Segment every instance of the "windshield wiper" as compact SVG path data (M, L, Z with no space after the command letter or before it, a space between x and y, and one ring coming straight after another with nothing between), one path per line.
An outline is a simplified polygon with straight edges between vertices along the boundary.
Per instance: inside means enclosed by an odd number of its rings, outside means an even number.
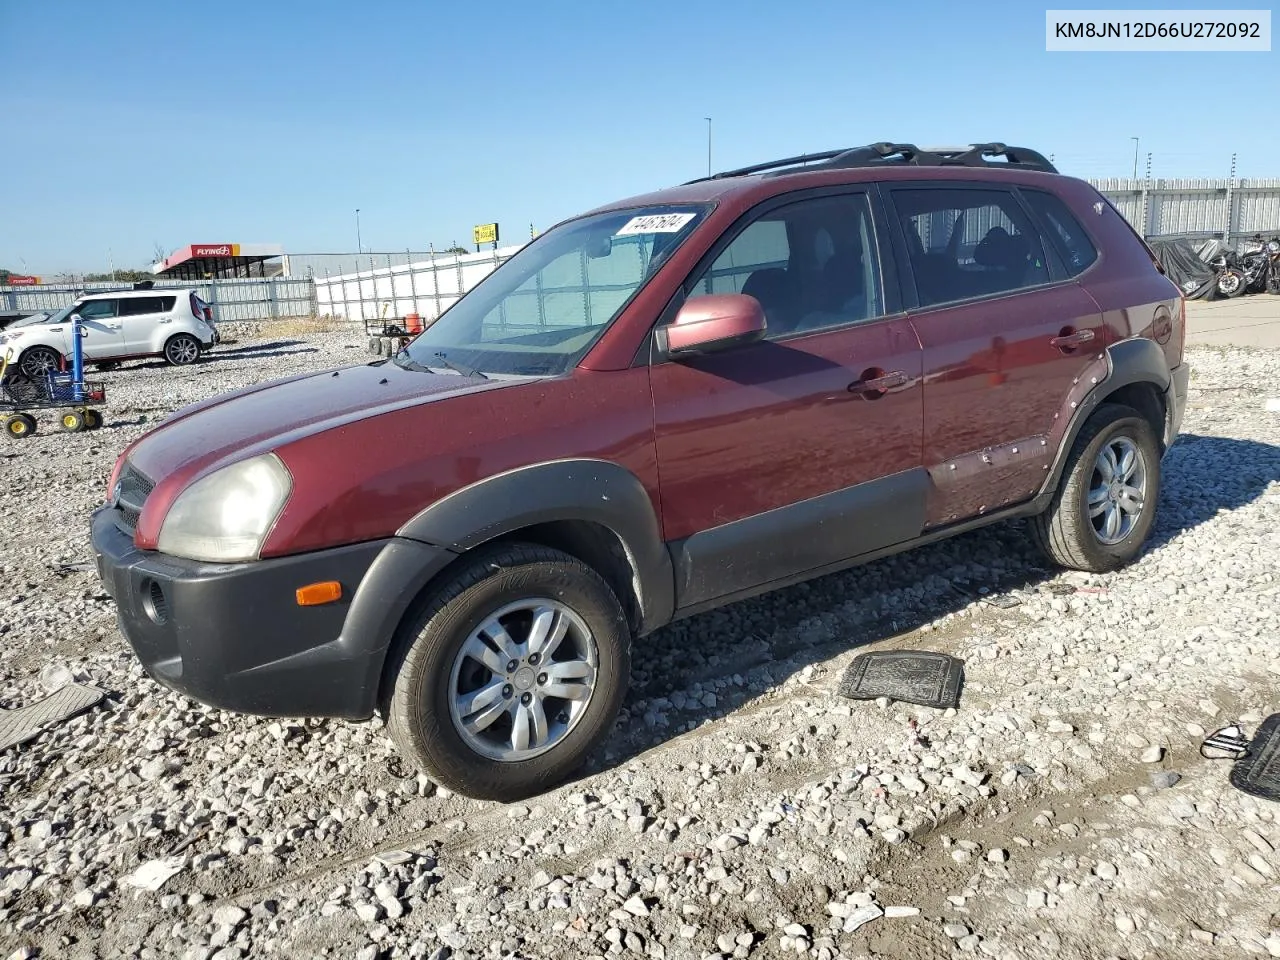
M431 372L430 368L419 363L410 358L407 352L398 354L390 358L392 363L401 368L414 372Z
M450 361L443 352L435 352L434 357L440 361L442 365L462 375L470 377L474 377L482 379L489 379L486 375L475 369L465 367Z

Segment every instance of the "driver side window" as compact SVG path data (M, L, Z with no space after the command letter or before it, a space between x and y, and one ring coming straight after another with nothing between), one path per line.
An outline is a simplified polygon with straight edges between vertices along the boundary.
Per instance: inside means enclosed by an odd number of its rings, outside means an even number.
M113 318L117 315L117 301L110 299L87 301L75 311L83 320L98 320Z
M852 193L803 200L772 209L747 225L694 281L688 295L740 293L755 297L765 310L768 340L876 318L884 314L881 278L872 215L866 194Z

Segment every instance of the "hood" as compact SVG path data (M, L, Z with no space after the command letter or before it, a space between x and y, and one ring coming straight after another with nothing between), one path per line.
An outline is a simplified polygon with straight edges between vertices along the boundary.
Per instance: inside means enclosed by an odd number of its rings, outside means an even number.
M179 411L135 443L128 453L133 467L155 481L175 479L184 486L194 475L230 462L271 450L301 438L393 410L462 395L503 388L530 378L484 380L453 374L410 371L385 363L334 369L262 384L208 400Z

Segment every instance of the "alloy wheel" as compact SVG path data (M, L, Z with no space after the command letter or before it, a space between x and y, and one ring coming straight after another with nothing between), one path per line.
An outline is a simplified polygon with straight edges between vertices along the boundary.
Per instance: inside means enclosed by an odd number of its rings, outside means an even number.
M1129 535L1140 518L1145 507L1147 491L1147 468L1142 451L1130 438L1121 435L1113 437L1101 449L1096 458L1087 496L1088 513L1095 535L1100 543L1110 546L1121 542Z
M537 597L508 604L485 619L464 641L455 658L449 682L450 715L456 731L469 748L490 759L507 762L529 760L559 745L582 717L595 690L598 662L598 645L582 618L562 603Z

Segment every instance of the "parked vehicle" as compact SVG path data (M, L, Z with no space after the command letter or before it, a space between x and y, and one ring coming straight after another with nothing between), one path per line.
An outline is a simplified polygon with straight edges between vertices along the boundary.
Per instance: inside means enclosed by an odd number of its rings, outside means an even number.
M84 380L83 348L84 332L77 315L72 314L70 320L72 327L71 347L72 367L69 373L47 370L38 377L29 378L19 373L10 374L11 347L0 354L0 426L10 439L25 439L36 432L38 420L29 411L56 408L61 411L58 418L63 430L70 432L97 429L104 423L101 413L90 405L106 400L105 388L101 383Z
M213 320L212 308L193 290L176 288L109 292L83 296L74 303L56 312L28 317L9 326L0 335L0 350L7 346L17 354L16 366L24 376L35 378L48 371L66 369L71 347L71 315L79 315L85 335L83 342L85 361L101 367L127 359L160 356L172 365L187 365L199 359L202 351L212 348L220 339Z
M1280 293L1280 237L1265 241L1260 235L1256 235L1242 246L1240 258L1240 266L1245 284L1246 292L1254 293L1263 292Z
M1233 298L1244 294L1249 286L1249 280L1240 257L1235 251L1224 249L1211 259L1209 263L1217 273L1216 288L1219 294L1228 298Z
M602 207L546 231L481 282L394 357L253 386L190 406L126 448L91 523L100 576L116 602L122 629L147 670L160 684L221 708L265 715L364 718L383 713L401 750L440 783L474 797L517 799L562 782L610 732L645 635L677 618L1006 519L1026 518L1032 538L1054 563L1089 571L1110 571L1137 557L1152 527L1160 492L1161 458L1178 433L1187 391L1184 302L1149 250L1108 201L1084 181L1060 175L1039 152L995 144L932 150L883 143L759 164Z

